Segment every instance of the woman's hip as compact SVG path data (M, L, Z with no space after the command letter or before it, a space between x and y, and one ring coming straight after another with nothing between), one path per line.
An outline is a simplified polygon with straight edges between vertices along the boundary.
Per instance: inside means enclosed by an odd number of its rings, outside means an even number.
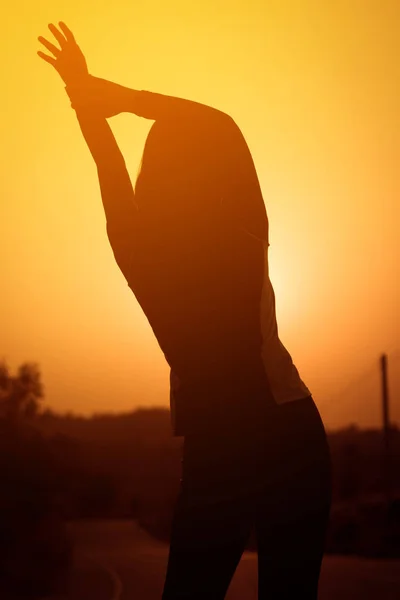
M195 490L234 489L243 492L253 487L282 485L288 479L301 476L306 477L330 477L330 461L328 443L323 424L314 400L310 397L278 406L271 413L269 422L260 427L226 428L208 435L200 434L185 437L182 464L182 485L187 489Z

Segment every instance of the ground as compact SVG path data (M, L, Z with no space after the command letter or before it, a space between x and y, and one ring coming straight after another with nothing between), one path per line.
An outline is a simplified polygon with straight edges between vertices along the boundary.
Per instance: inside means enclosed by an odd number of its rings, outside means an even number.
M168 546L152 538L135 523L128 521L93 521L71 523L71 531L76 541L76 561L69 593L51 600L160 600L164 581L168 552ZM320 583L320 600L400 600L400 561L383 561L362 559L354 557L325 556L323 564ZM255 553L245 552L229 588L226 600L257 600L257 562Z

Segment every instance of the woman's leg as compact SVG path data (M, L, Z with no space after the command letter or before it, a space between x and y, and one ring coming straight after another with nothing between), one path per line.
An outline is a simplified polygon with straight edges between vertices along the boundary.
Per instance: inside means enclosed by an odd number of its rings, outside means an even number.
M308 600L317 600L319 578L324 549L326 531L329 517L331 478L329 451L325 432L318 412L313 401L309 399L279 407L279 420L276 439L268 451L274 455L274 465L267 456L270 480L264 490L259 496L256 520L256 532L258 545L259 589L259 600L290 600L297 598Z
M198 510L189 511L178 504L174 520L166 576L162 600L223 600L226 594L245 547L248 536L225 540L214 531L210 530L210 523L204 523L208 531L208 541L205 540L205 529L201 533L193 531L193 523L199 515ZM186 533L191 537L185 541L177 537L176 531L187 527ZM223 520L224 515L222 510L219 516Z
M278 522L267 528L258 527L257 534L259 547L258 562L258 594L259 600L292 600L296 598L307 600L318 600L318 586L323 553L325 533L328 519L326 511L321 511L302 515L298 514L296 519Z
M185 439L181 487L180 493L176 504L172 527L170 550L163 596L163 600L223 600L245 547L251 529L253 516L251 495L243 495L237 461L242 462L242 456L236 453L238 444L229 444L222 433L217 436L205 438L198 437Z

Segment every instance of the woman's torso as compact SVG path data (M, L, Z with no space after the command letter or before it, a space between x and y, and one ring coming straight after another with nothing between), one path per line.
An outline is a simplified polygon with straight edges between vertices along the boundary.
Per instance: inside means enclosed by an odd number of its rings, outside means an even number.
M176 430L180 429L179 422L210 420L236 408L239 419L252 412L256 415L262 405L280 404L309 396L310 392L301 379L288 352L279 339L276 319L275 298L268 271L268 244L226 220L222 212L211 222L198 222L195 228L178 227L160 219L159 226L152 220L151 231L144 218L142 233L136 241L136 249L132 257L130 285L143 309L171 369L171 404Z

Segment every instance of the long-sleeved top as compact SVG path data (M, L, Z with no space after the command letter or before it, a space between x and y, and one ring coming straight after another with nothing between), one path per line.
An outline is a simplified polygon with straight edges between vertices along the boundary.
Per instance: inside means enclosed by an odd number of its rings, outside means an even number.
M275 298L268 271L268 220L254 164L244 137L231 117L211 107L190 101L145 91L138 91L131 112L154 121L146 141L141 168L136 184L134 216L127 227L126 220L108 232L115 257L146 316L170 367L170 401L174 435L185 435L191 432L206 432L209 427L223 428L234 422L252 421L261 423L272 406L309 397L311 392L302 381L290 355L279 339L275 308Z

